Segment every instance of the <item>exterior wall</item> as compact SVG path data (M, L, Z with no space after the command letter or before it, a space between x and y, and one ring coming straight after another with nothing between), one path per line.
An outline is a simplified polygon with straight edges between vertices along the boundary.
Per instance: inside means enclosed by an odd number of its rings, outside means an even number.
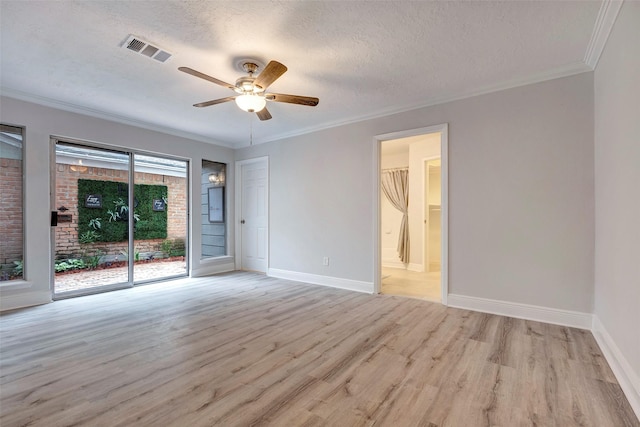
M13 262L23 260L23 217L22 213L23 199L23 182L22 184L23 171L22 160L2 158L0 161L0 218L3 218L0 222L0 265L5 265L10 267L14 266Z
M77 231L78 225L78 198L77 183L79 179L92 179L104 181L128 182L128 171L94 167L89 167L86 172L81 173L70 170L70 165L64 164L56 164L56 209L64 206L69 210L59 213L73 216L71 222L59 222L55 230L56 244L56 258L60 259L77 256L85 249L79 244ZM135 184L163 185L167 186L169 202L167 206L167 240L181 239L184 243L186 234L187 183L185 178L147 173L135 173ZM127 241L121 242L101 242L91 245L91 249L99 249L106 255L118 255L127 250ZM141 253L160 251L163 239L151 239L149 240L136 240L135 245L136 250ZM104 217L103 224L109 221Z

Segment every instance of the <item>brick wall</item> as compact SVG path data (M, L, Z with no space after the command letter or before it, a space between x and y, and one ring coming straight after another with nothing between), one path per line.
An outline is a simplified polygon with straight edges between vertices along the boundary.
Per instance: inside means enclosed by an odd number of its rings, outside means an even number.
M23 259L23 182L22 176L23 172L21 160L1 158L0 161L0 265L13 265L13 261L18 261Z
M78 256L86 249L98 249L107 255L118 255L127 250L127 242L100 242L83 247L78 243L77 222L78 191L77 186L78 179L92 179L104 181L127 182L128 178L128 171L93 167L89 167L86 172L81 173L70 170L70 165L62 164L56 164L56 204L55 208L66 207L66 212L59 211L60 214L72 215L72 222L59 222L56 228L56 255L57 259ZM167 238L186 240L187 202L187 187L186 178L147 173L135 173L135 184L162 185L167 186L168 194L167 217L168 222L167 233ZM135 240L135 250L142 253L160 251L160 246L164 239L152 239L148 240ZM103 224L108 222L108 218L102 218Z

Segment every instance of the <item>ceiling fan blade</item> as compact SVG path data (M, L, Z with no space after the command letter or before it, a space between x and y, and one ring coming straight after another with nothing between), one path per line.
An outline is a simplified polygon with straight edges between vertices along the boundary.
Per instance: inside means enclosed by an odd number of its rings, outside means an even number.
M232 97L228 97L199 103L192 105L195 107L207 107L213 105L219 104L233 100L237 97L233 96Z
M314 97L310 97L294 95L281 94L269 93L270 94L265 94L265 98L271 101L289 103L301 105L311 106L315 106L319 104L319 99Z
M260 73L254 82L255 85L265 89L273 83L277 79L283 74L287 71L287 67L280 63L276 61L270 61L266 67Z
M258 117L261 121L268 120L272 118L271 114L269 112L266 107L261 110L257 112L256 113Z
M208 81L230 89L235 89L235 86L205 74L187 67L180 67L177 69L193 76L201 78Z

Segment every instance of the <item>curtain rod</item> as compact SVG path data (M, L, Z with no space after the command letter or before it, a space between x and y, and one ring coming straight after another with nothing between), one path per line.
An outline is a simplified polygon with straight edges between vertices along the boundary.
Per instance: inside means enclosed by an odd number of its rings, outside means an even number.
M383 173L385 171L404 170L408 170L410 168L406 167L399 167L397 168L384 168L382 169Z

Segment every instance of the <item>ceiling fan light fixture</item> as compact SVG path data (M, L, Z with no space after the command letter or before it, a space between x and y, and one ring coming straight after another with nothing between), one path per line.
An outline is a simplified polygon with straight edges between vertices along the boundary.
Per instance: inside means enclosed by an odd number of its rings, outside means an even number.
M266 99L262 96L254 94L244 94L236 97L235 101L239 108L247 112L258 112L265 108L266 104Z
M242 60L242 68L249 75L238 78L233 85L188 67L178 67L180 71L232 90L239 95L192 104L198 108L211 106L235 100L238 107L244 111L256 113L259 120L264 121L269 120L273 117L266 108L266 101L271 101L310 106L316 106L319 102L318 98L295 95L265 93L269 86L287 71L287 67L276 61L271 61L264 67L260 67L259 63L248 60ZM260 74L256 77L252 76L260 69Z
M251 77L241 77L236 80L235 89L234 89L237 93L242 94L259 93L265 90L258 86L254 85L255 78Z

